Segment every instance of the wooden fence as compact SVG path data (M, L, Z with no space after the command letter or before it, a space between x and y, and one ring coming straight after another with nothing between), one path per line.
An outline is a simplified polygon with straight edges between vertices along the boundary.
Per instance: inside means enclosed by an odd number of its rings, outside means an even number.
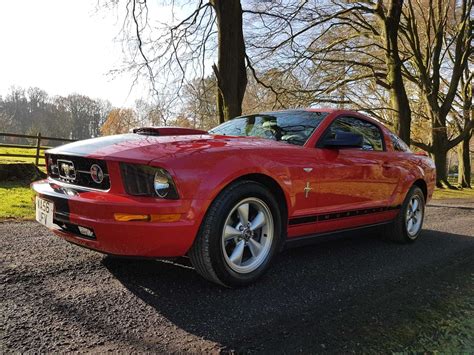
M40 164L39 161L44 158L43 154L40 152L53 147L49 146L41 145L41 142L48 141L71 142L76 141L74 140L65 138L61 138L42 136L40 132L36 135L30 135L7 133L0 133L0 137L5 137L24 138L32 140L33 144L16 144L0 143L0 148L17 148L30 150L34 150L35 154L27 154L5 153L0 150L0 157L4 156L8 157L27 158L34 158L35 164L36 166L41 167L45 166L45 164Z

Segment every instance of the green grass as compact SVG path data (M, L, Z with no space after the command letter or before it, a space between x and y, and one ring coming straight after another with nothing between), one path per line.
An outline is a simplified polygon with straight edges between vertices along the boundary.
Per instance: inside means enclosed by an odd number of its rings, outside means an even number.
M458 178L456 177L448 177L448 182L453 185L456 186L458 186ZM473 186L474 184L474 175L471 174L471 186Z
M35 212L33 200L34 194L30 188L24 184L20 184L17 182L0 182L0 199L1 203L0 212L0 220L7 219L33 219Z
M36 155L36 149L18 148L12 148L0 147L0 154L11 154L32 155ZM25 162L28 163L35 163L35 158L21 157L4 156L0 156L0 164ZM40 150L40 157L39 164L44 164L44 150Z
M35 213L33 199L34 195L27 182L7 181L0 181L0 220L11 219L33 219ZM32 155L36 154L36 149L16 148L12 148L0 147L0 154L15 154ZM35 158L29 158L5 156L0 156L0 164L23 163L35 163ZM44 150L41 150L41 157L39 161L40 164L44 164ZM40 167L40 170L45 171L45 167Z
M438 189L438 188L434 190L433 199L456 199L460 198L467 199L474 199L474 189L467 189L469 188L456 190L450 189Z

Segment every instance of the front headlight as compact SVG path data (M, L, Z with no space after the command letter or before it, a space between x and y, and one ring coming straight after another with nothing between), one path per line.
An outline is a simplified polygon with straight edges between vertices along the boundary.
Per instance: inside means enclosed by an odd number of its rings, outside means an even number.
M125 189L128 194L138 196L153 196L165 199L178 199L179 197L173 180L169 173L165 169L144 165L128 164L122 163L120 166Z
M159 169L159 170L155 172L154 181L154 188L155 192L159 197L164 198L177 198L177 196L169 197L173 192L176 193L172 179L170 175L163 169Z

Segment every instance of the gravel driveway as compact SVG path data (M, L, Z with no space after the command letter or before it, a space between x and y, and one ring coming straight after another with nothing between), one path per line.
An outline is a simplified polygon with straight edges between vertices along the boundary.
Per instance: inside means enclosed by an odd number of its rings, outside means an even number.
M185 259L175 262L124 260L115 259L68 244L34 222L0 222L0 352L21 351L127 351L193 352L208 351L323 352L370 352L403 350L417 339L417 335L433 328L413 329L413 334L399 338L397 331L413 322L415 328L420 321L416 314L458 297L474 298L474 210L448 207L428 207L425 228L420 240L412 245L399 245L381 240L379 231L319 242L315 245L283 251L268 274L259 283L244 289L233 290L220 288L201 279ZM471 346L472 334L466 334L467 347Z

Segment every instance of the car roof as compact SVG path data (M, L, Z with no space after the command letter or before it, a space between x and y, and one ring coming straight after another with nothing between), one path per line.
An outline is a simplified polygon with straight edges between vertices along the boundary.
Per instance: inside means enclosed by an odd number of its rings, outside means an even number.
M339 111L346 111L344 110L337 109L321 108L294 108L290 109L286 109L263 111L257 111L252 113L244 114L237 117L244 117L258 115L262 115L275 113L296 112L318 112L330 114L331 113ZM356 111L352 111L350 112L354 112Z
M257 112L250 114L242 115L241 117L256 115L263 114L269 114L277 112L300 112L304 111L309 112L317 112L326 113L329 115L336 114L344 114L353 115L357 117L366 119L373 123L379 125L377 126L386 128L382 123L375 119L365 114L358 111L338 108L318 108L312 107L314 108L302 108L286 109L270 111Z
M286 109L267 111L257 112L250 114L242 115L245 116L270 113L279 112L296 112L300 111L313 112L322 112L330 114L330 113L343 112L357 113L361 114L358 111L350 110L335 108L293 108L291 109Z
M326 108L322 107L324 108L304 108L303 110L311 112L322 112L331 113L339 111L346 111L346 110L331 108ZM354 112L356 111L351 111Z

